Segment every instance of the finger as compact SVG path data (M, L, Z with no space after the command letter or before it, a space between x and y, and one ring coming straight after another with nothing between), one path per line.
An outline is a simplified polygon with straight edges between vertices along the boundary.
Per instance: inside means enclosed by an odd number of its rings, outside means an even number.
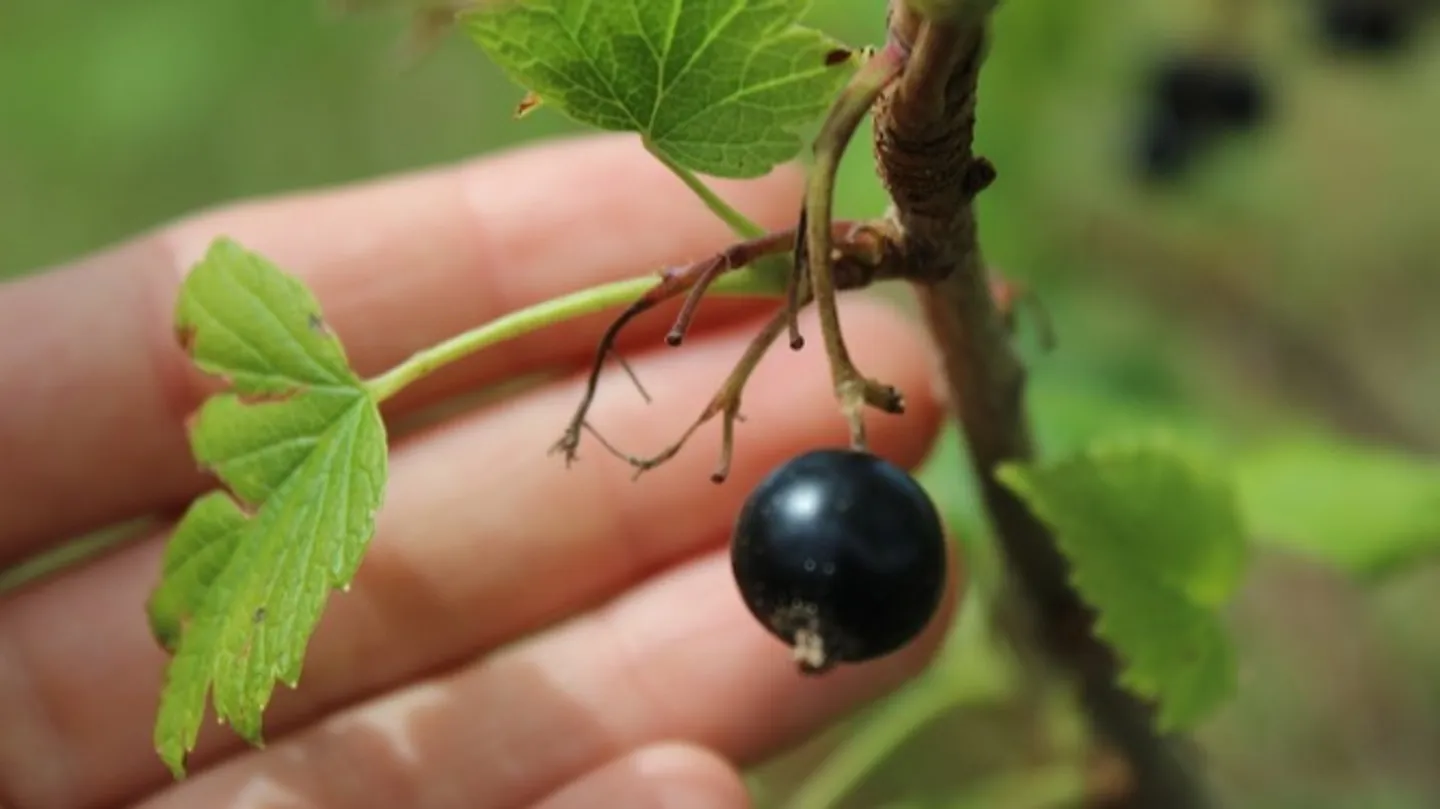
M63 269L0 286L0 320L15 339L0 341L0 377L15 386L0 414L0 567L50 542L182 501L204 485L188 451L182 421L212 387L193 368L172 336L173 305L181 277L217 235L229 235L301 276L312 289L357 368L367 376L392 365L415 351L512 310L568 291L701 256L732 240L722 223L631 137L595 137L536 146L463 166L336 190L241 205L191 219ZM591 354L602 320L588 319L491 350L421 388L432 395L510 375L518 368L576 361ZM762 181L716 184L737 206L769 226L783 226L793 219L799 187L794 171L781 171ZM654 337L661 323L651 318L642 326Z
M627 754L602 766L552 794L536 805L536 809L595 809L599 807L624 807L628 809L745 809L752 804L739 773L724 759L702 748L686 744L670 743L652 745Z
M601 609L470 666L355 707L271 745L266 751L247 753L166 792L153 806L229 806L256 783L278 785L302 805L364 809L409 805L495 809L526 806L625 751L669 739L686 739L744 765L759 761L918 673L938 649L955 602L953 574L940 615L912 645L877 661L840 668L816 678L799 674L786 649L755 622L737 595L726 552L717 551L659 577Z
M377 535L351 593L333 600L308 652L301 690L278 692L265 721L275 734L376 691L516 638L610 597L621 588L725 538L740 502L761 475L800 450L844 443L847 429L836 408L823 355L780 350L767 359L748 390L732 479L721 487L708 481L716 458L717 425L668 464L632 484L629 469L590 448L572 470L544 451L571 411L578 391L574 383L535 391L414 437L396 448ZM164 659L148 635L141 606L156 578L162 543L156 539L22 592L0 610L0 708L14 732L0 737L0 783L71 808L123 797L167 777L150 749L149 734ZM850 298L841 310L858 363L908 393L906 416L875 416L870 423L874 450L904 465L916 464L928 449L939 421L928 341L902 314L883 304ZM655 385L656 404L648 408L613 393L625 382L616 376L602 392L597 420L617 442L656 449L680 433L715 388L755 329L751 323L717 337L639 358L639 368ZM194 760L199 766L239 744L229 732L210 727Z

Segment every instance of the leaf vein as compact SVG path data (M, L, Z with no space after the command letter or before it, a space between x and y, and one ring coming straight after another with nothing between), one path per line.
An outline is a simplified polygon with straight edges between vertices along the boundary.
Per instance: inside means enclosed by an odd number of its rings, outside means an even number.
M335 384L345 381L343 377L336 378L333 369L329 368L307 349L303 334L297 334L297 330L309 328L308 324L297 324L287 323L279 314L266 304L265 298L260 292L249 285L250 278L245 274L236 274L237 286L247 294L280 330L289 336L292 341L287 347L292 349L286 353L299 356L316 374L314 378L302 380L306 382L320 382Z
M725 105L736 104L748 97L760 92L775 89L823 75L827 68L822 67L805 73L797 73L741 88L707 106L701 107L669 127L663 135L657 136L656 140L662 142L675 132L681 130L698 119L713 112L715 108ZM728 141L709 141L709 145L720 146L729 145ZM706 143L700 140L695 143Z

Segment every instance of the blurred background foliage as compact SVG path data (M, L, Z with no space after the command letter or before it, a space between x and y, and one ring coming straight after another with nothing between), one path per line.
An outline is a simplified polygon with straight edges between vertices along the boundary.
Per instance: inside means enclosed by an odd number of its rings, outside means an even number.
M1205 758L1232 807L1420 807L1440 804L1440 571L1426 553L1440 545L1440 293L1440 35L1431 24L1406 48L1382 58L1339 57L1318 44L1306 1L1155 0L1149 3L1012 1L1001 6L981 91L979 149L999 166L1000 181L981 197L982 244L996 269L1038 291L1059 343L1041 352L1032 310L1021 309L1021 344L1030 361L1037 432L1048 454L1118 430L1164 426L1232 461L1261 553L1233 616L1243 660L1240 698L1200 733ZM110 4L9 0L0 5L0 277L38 270L191 211L244 197L359 179L471 156L577 127L549 112L511 120L520 93L462 36L443 38L419 59L404 58L405 10L377 1L373 14L341 15L316 3L255 0L112 0ZM987 635L985 615L969 608L939 664L920 681L754 774L761 805L795 807L1045 807L1073 805L1122 779L1103 759L1082 755L1081 730L1065 699L1018 699L1031 685ZM1271 101L1269 116L1255 130L1224 140L1171 182L1146 181L1135 170L1147 86L1159 58L1199 50L1232 52L1252 61ZM989 551L953 434L940 447L925 477L954 519L981 574ZM854 44L880 42L884 28L878 0L817 0L813 21ZM841 185L841 215L877 215L886 204L864 147L847 158Z

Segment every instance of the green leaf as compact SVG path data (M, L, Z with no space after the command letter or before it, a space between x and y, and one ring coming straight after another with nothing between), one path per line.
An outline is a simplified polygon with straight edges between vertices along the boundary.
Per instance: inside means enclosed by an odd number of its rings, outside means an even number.
M215 579L234 554L240 536L247 526L247 518L231 498L223 492L212 492L193 502L174 532L163 557L161 581L146 605L152 632L167 651L174 653L186 628L194 617Z
M1189 726L1201 720L1234 692L1237 676L1237 656L1218 611L1241 584L1248 554L1231 480L1219 470L1164 437L1148 436L1097 444L1058 462L1031 466L1011 465L1001 469L999 479L1024 499L1053 532L1072 566L1074 583L1081 594L1099 612L1098 632L1115 646L1124 663L1123 683L1141 695L1160 701L1159 724L1166 729Z
M716 176L755 177L796 156L802 144L795 130L823 114L852 70L850 61L833 58L845 47L823 33L795 24L807 12L808 0L500 0L485 3L465 16L470 35L511 78L574 120L600 129L641 132L651 149L687 169Z
M261 740L261 717L277 679L293 687L299 679L305 649L331 589L349 585L372 535L386 476L386 436L377 405L348 364L341 346L325 326L317 302L299 281L231 242L220 239L185 280L177 307L177 326L199 367L232 381L233 390L209 398L190 425L195 458L218 475L235 496L218 491L195 501L166 547L162 579L147 607L155 637L175 654L168 668L155 730L156 749L177 778L183 776L185 755L193 749L211 692L217 715L253 744Z
M1236 463L1240 496L1246 516L1258 539L1318 558L1362 576L1379 576L1402 567L1415 559L1440 554L1440 463L1406 454L1319 438L1282 441L1247 453Z

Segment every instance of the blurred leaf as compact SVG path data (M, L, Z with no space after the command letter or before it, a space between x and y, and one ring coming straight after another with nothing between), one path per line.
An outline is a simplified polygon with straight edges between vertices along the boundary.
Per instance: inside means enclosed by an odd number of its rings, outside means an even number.
M1419 557L1440 554L1440 462L1379 449L1320 439L1306 439L1275 444L1244 454L1237 462L1237 477L1242 507L1257 539L1317 557L1352 572L1369 576L1385 574Z
M1085 761L1078 757L1073 761L995 775L955 798L946 805L946 809L991 809L998 806L1007 809L1052 809L1062 807L1084 805L1089 785Z
M1160 701L1159 723L1167 729L1193 725L1225 701L1236 688L1236 652L1217 611L1234 593L1242 579L1248 552L1230 481L1222 472L1159 435L1097 444L1064 460L1040 465L1003 467L999 475L1055 532L1060 546L1073 565L1073 579L1083 597L1099 611L1098 632L1116 646L1126 666L1121 680L1138 693Z
M1047 367L1045 357L1038 360L1027 392L1034 421L1036 441L1046 459L1080 451L1103 436L1161 430L1190 446L1208 448L1225 446L1221 434L1182 394L1162 389L1164 384L1136 382L1147 370L1133 355L1127 358L1105 348L1071 351L1056 367ZM1155 356L1156 363L1168 358Z
M251 517L225 492L199 498L186 513L167 547L162 580L147 606L153 632L175 655L168 668L155 729L156 750L177 777L183 776L185 755L194 747L211 687L217 715L250 742L260 742L261 716L278 679L292 686L298 681L306 647L331 589L349 585L372 535L386 476L385 430L376 404L348 365L342 348L323 322L317 302L299 281L231 242L220 239L184 281L177 306L176 323L198 367L231 381L234 391L210 397L192 423L191 440L196 459L219 475L235 496L258 511Z
M851 59L838 59L845 46L825 34L795 24L808 10L807 0L524 0L502 0L483 5L463 16L471 36L511 78L569 117L600 129L639 132L656 152L689 169L718 177L756 177L796 155L802 144L795 130L821 115L850 73Z

